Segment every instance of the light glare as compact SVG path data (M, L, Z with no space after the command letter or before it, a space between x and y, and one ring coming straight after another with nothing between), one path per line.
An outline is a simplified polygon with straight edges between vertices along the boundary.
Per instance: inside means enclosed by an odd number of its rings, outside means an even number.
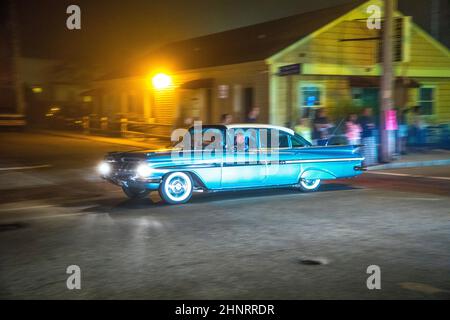
M148 177L151 173L151 169L148 165L144 164L142 164L138 166L136 171L139 176L143 178Z
M152 78L152 82L154 87L159 90L168 88L172 83L172 80L170 76L166 74L162 73L158 73Z
M110 164L106 163L107 162L103 162L99 164L98 168L98 172L102 175L107 175L111 172L111 168Z

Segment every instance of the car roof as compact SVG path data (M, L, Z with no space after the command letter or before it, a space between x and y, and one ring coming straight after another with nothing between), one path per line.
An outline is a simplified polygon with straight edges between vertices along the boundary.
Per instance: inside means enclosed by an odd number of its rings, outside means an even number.
M265 124L241 123L237 123L239 124L232 124L226 125L224 126L228 129L250 128L261 129L270 129L282 131L286 132L292 135L294 135L294 131L291 129L284 127L275 125Z

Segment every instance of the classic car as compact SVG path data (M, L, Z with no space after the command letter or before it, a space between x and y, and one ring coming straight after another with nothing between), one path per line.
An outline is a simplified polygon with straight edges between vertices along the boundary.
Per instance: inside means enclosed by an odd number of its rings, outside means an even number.
M178 204L188 202L194 192L207 192L288 186L294 186L305 192L315 191L320 187L321 181L342 178L349 178L361 174L364 169L362 165L363 158L359 153L359 146L350 145L330 146L315 146L290 129L278 126L257 124L235 124L231 125L211 125L191 128L183 133L171 148L166 149L108 153L98 168L102 178L121 187L126 195L131 198L144 198L153 190L158 190L162 199L169 204Z

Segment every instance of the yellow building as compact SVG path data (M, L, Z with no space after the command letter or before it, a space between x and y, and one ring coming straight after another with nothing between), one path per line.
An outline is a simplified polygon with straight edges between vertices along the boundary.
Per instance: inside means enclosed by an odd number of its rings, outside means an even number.
M111 116L120 113L130 118L142 118L150 122L174 125L189 117L196 118L209 123L218 123L223 113L233 114L235 122L245 121L246 115L252 107L257 106L262 110L258 121L291 126L298 117L308 114L308 110L325 107L332 118L336 119L350 110L371 106L377 114L381 66L380 62L381 30L372 27L377 9L383 17L383 1L367 1L355 1L349 4L301 14L260 24L169 44L159 49L137 65L138 71L116 74L98 83L101 95L95 98L98 113ZM395 105L401 109L420 105L423 114L427 121L437 123L450 123L450 55L449 50L416 25L411 18L395 12L394 62L396 79L395 86ZM151 81L156 73L163 73L170 76L168 85L156 86Z

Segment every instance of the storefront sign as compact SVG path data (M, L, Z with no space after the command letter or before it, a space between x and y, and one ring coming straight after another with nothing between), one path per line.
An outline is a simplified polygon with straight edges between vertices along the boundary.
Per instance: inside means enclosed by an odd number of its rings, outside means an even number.
M293 75L297 75L301 73L301 64L291 64L293 65L288 65L279 67L278 75L281 76Z

